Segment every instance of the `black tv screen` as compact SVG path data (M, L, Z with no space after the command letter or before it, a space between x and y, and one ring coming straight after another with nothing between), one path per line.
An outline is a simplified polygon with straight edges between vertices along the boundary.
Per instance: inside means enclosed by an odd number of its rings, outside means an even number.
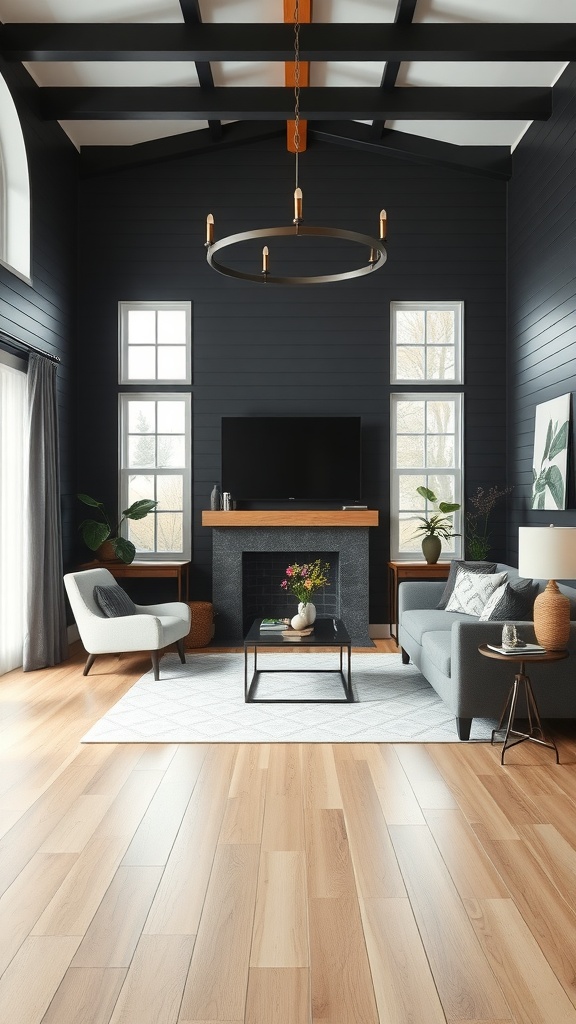
M222 489L231 493L233 500L273 500L360 502L361 496L361 417L222 417Z

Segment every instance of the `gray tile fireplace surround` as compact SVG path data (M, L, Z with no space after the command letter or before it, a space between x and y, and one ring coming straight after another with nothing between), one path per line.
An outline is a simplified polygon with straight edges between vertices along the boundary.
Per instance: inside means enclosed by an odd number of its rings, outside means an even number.
M324 551L336 554L337 569L334 583L336 592L336 616L343 620L354 644L358 646L373 646L368 631L369 622L368 587L369 561L368 557L369 530L363 527L348 527L257 526L213 528L213 602L216 615L216 643L235 644L242 643L244 635L242 596L243 586L243 553L248 552L293 552L301 558L306 553L311 560Z

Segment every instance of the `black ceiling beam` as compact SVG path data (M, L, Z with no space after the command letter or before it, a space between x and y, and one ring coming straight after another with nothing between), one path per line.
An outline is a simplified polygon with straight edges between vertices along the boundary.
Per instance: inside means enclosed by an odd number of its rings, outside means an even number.
M349 148L361 149L376 155L390 156L420 164L440 166L500 180L508 180L511 175L511 156L509 147L494 146L460 146L394 131L387 132L385 140L373 140L370 126L355 122L309 121L309 141L319 141ZM82 146L80 156L80 170L84 178L177 158L193 156L218 149L223 149L271 138L285 139L285 122L235 122L222 126L222 139L216 142L207 129L194 131L145 142L132 146Z
M509 180L512 172L512 160L509 146L461 146L417 136L395 130L387 130L383 139L375 139L370 126L356 122L351 122L315 121L309 122L308 135L310 140L316 140L394 157L422 164L441 166L501 180Z
M397 0L397 5L394 19L394 23L400 25L411 25L415 11L417 0ZM398 60L394 61L388 60L385 65L380 85L381 89L385 90L395 87L401 64ZM380 137L383 131L385 124L384 120L374 120L372 126L372 136L376 138Z
M34 24L11 24L0 25L0 51L7 60L32 61L209 61L213 60L284 61L293 58L293 27L289 24L270 23L257 25L231 24ZM300 57L307 61L346 60L511 61L572 60L576 58L576 25L572 24L334 24L312 23L302 25L300 31Z
M417 0L397 0L397 6L394 20L394 24L405 26L411 24L414 14ZM392 88L396 83L397 77L400 67L401 61L397 60L387 60L381 83L381 88L384 89Z
M183 18L186 25L192 25L196 26L202 23L200 8L198 0L180 0L180 6ZM214 81L211 67L209 61L195 61L195 67L200 87L209 89L214 87ZM222 133L222 126L220 121L212 118L209 122L209 128L211 133L215 139L220 138Z
M293 90L288 87L217 87L210 90L193 87L85 87L63 88L46 87L38 90L37 101L40 114L46 119L116 120L131 119L189 119L264 120L289 119L293 112ZM495 87L447 88L443 87L395 88L384 93L378 88L337 88L312 87L301 90L300 113L306 120L389 119L439 119L546 120L551 114L552 90L547 88Z

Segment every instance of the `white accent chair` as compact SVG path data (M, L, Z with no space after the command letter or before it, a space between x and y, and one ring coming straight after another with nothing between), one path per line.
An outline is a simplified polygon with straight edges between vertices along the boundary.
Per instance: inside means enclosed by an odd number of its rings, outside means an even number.
M155 680L159 680L159 658L162 651L171 644L176 644L181 662L185 663L184 637L190 632L190 606L182 601L146 606L136 605L137 614L109 618L105 616L98 606L93 596L94 586L111 586L117 584L114 576L104 567L65 574L64 583L82 642L88 654L83 674L87 675L98 654L134 651L150 651Z

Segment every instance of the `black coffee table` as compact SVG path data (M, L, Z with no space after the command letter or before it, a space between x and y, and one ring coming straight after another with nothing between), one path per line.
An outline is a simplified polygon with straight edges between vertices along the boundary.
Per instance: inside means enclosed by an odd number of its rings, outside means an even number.
M270 703L346 703L355 701L352 689L351 676L351 639L341 619L325 618L316 619L312 633L298 641L284 639L281 632L260 632L261 619L257 618L244 638L244 680L245 702ZM260 675L276 672L300 672L337 673L341 679L345 696L341 698L313 698L305 699L293 698L259 698L255 696ZM264 648L283 648L287 655L294 653L293 649L301 646L339 649L339 667L334 669L299 668L288 665L281 669L258 669L257 660L258 650ZM253 650L253 669L250 682L248 682L248 658L249 650ZM345 674L343 663L343 649L347 650L347 670ZM298 655L294 660L297 664Z

